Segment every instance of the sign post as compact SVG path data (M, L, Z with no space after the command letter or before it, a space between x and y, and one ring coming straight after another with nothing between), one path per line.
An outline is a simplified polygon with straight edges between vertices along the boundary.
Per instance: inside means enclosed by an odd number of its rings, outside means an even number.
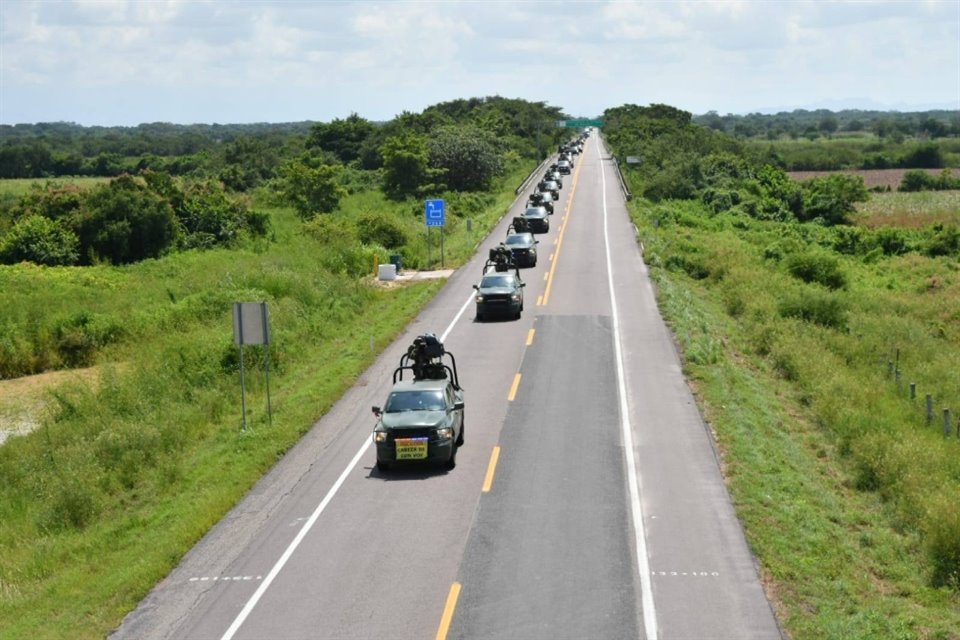
M430 199L425 201L425 222L427 229L428 266L430 262L429 254L430 250L430 242L429 240L431 227L440 227L440 233L441 268L444 266L443 243L443 228L445 225L445 201L442 199Z
M246 416L245 385L243 344L255 344L264 345L268 421L272 426L272 412L269 382L269 318L266 302L252 303L235 302L233 306L233 319L234 341L240 348L240 369L242 400L242 429L246 431Z

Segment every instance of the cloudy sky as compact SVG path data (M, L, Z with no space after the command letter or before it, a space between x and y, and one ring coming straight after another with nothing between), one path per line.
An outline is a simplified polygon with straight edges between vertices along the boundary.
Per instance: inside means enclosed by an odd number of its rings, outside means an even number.
M856 108L893 110L960 109L960 0L859 1L759 0L535 2L528 1L336 2L235 0L0 0L0 124L67 121L85 125L134 125L146 122L221 123L325 121L355 113L372 120L388 120L404 110L416 112L443 100L494 95L546 102L573 116L594 116L621 104L665 103L699 114L714 110L722 114L822 108Z

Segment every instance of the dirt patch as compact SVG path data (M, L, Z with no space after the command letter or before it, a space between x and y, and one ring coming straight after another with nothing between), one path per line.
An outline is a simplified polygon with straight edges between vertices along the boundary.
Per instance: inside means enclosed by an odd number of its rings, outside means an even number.
M50 372L8 380L0 380L0 445L10 436L26 434L39 427L50 404L49 390L71 382L83 382L96 385L99 380L99 367Z
M787 172L788 176L797 181L805 181L814 178L838 173L861 176L864 180L865 186L869 189L880 187L890 187L893 191L901 184L903 177L909 169L879 169L875 170L850 170L828 171L795 171ZM943 169L922 169L934 177L940 175ZM960 169L950 169L954 177L960 177Z

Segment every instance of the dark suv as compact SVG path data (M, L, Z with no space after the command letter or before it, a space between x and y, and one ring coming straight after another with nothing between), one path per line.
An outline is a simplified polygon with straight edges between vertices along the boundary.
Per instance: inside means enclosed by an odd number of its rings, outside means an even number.
M510 250L517 267L535 267L537 263L538 258L536 246L538 242L534 237L532 233L524 232L508 234L504 244Z
M462 390L457 390L448 378L396 382L383 408L374 407L374 412L379 417L373 436L377 451L376 466L381 471L398 462L435 461L444 463L450 468L455 466L457 447L463 443L463 422L464 404Z
M493 315L505 315L516 319L520 318L524 307L523 296L523 290L524 284L517 273L492 271L483 275L480 283L475 285L476 319L481 321Z

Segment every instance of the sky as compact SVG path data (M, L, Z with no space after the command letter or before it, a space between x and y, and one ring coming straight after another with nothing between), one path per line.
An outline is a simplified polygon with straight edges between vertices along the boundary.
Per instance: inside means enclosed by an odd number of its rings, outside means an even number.
M335 2L235 0L0 0L0 124L70 121L81 125L126 126L157 122L184 124L328 121L355 113L372 121L387 121L404 111L419 112L432 104L462 98L497 96L547 103L574 117L592 117L619 105L665 103L693 113L746 114L823 108L910 111L960 108L960 0L858 1L798 0L747 0L536 2L530 1Z

